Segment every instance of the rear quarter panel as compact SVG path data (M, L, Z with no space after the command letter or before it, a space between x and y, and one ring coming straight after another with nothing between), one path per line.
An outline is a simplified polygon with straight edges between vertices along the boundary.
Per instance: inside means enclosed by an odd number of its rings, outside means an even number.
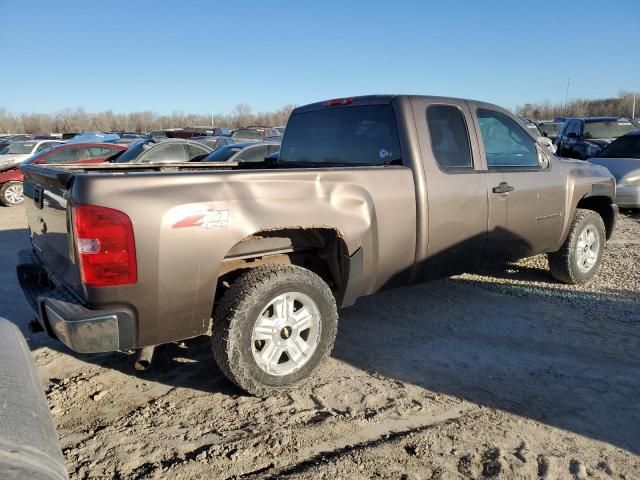
M89 303L100 304L132 303L137 312L139 320L137 346L153 345L203 334L208 330L220 264L232 247L243 239L263 230L292 227L325 227L337 229L351 255L361 248L363 256L363 282L359 294L368 294L382 288L395 277L411 268L415 257L416 228L415 193L411 169L399 167L347 168L201 173L203 172L105 174L77 175L72 192L73 202L100 205L121 210L131 217L134 230L138 268L138 283L130 286L85 289ZM208 212L227 212L228 223L208 228L198 225L177 228L180 221Z

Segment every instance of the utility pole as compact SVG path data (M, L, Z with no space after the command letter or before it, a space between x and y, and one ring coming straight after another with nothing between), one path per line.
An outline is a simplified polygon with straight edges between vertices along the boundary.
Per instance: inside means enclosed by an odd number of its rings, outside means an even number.
M214 127L214 116L212 112L211 115L211 126Z
M565 109L564 107L565 115L569 114L568 113L568 99L570 84L570 78L568 78L567 83L565 97Z
M633 95L632 110L632 119L635 119L636 101L636 94Z

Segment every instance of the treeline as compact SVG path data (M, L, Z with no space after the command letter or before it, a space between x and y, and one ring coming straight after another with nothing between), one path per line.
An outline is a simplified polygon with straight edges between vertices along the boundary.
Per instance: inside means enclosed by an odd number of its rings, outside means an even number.
M147 132L155 130L193 126L215 126L235 128L253 125L276 126L284 125L295 105L287 105L273 112L253 113L252 108L246 104L238 104L230 114L185 114L181 112L174 112L169 115L160 115L151 111L134 112L126 114L116 113L110 110L96 113L87 112L81 108L63 110L54 114L32 113L15 114L0 107L0 133L65 133L85 131L124 131Z
M548 101L540 103L527 103L516 107L516 114L520 116L538 120L546 120L558 117L608 116L616 116L631 117L632 113L634 95L636 95L636 116L640 116L640 93L626 92L620 92L618 97L602 99L573 99L566 103L552 103Z

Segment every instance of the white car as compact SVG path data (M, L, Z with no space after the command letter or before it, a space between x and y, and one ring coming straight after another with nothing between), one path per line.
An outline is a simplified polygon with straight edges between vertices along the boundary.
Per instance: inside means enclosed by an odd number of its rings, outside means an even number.
M26 140L24 141L17 141L10 143L0 150L0 169L3 170L15 166L28 158L32 155L64 142L56 140Z

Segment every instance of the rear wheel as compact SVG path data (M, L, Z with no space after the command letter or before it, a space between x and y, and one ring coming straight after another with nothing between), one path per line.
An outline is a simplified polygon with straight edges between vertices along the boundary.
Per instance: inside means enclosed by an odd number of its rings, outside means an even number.
M332 292L324 281L314 273L301 267L286 265L263 265L250 270L237 279L223 295L214 317L212 342L214 356L223 373L236 384L250 393L262 396L288 389L308 378L331 352L337 332L337 308Z
M6 183L0 187L0 201L7 206L16 206L22 204L24 200L23 191L23 183L15 181L11 181Z
M584 283L592 279L597 272L603 256L606 239L606 234L603 221L599 214L591 210L577 209L570 231L562 247L556 252L548 254L550 270L553 277L562 282L570 284Z

